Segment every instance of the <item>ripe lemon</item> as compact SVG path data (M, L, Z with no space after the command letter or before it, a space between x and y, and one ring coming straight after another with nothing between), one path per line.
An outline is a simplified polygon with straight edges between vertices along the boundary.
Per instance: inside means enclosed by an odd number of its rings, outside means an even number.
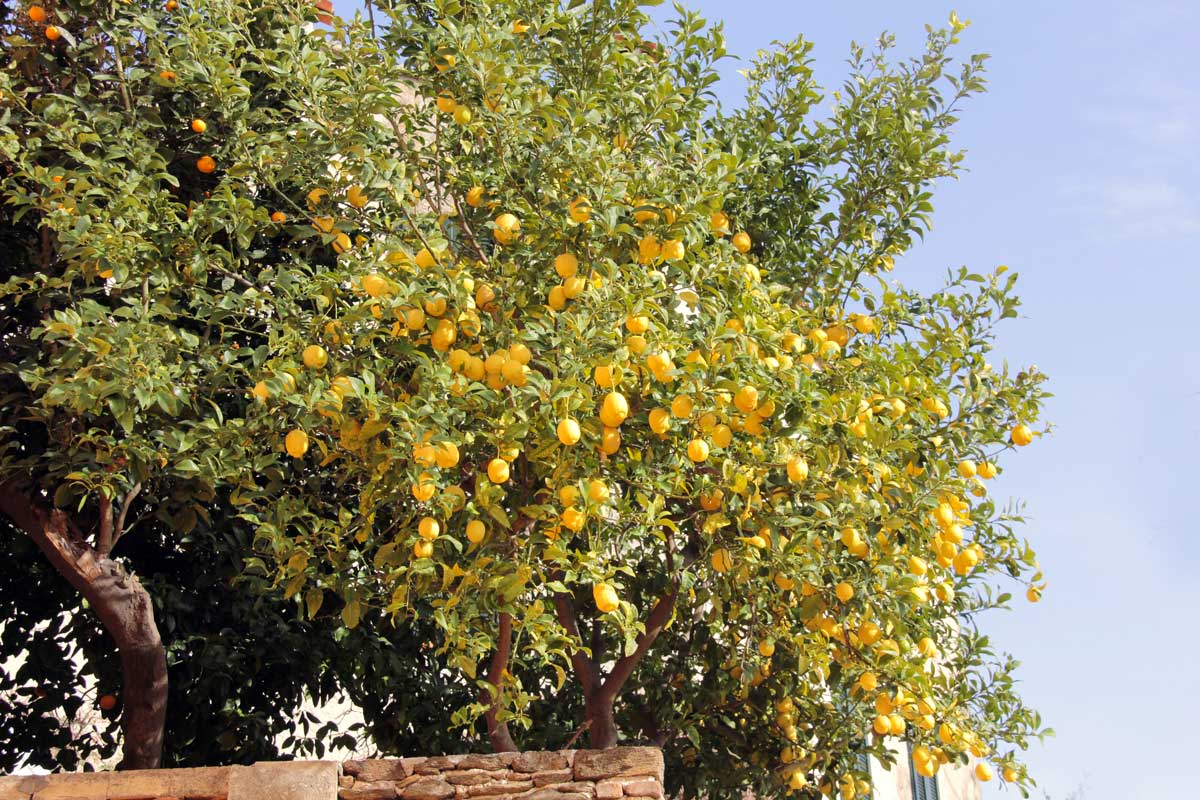
M601 480L597 479L592 479L588 485L588 497L594 503L600 504L606 502L610 496L610 491L607 485Z
M419 502L426 502L432 498L436 490L436 486L432 481L431 476L427 473L422 473L418 478L417 482L412 485L411 490L413 496Z
M794 456L787 461L786 469L789 480L793 483L803 482L808 477L809 469L806 460L799 456Z
M418 525L418 534L424 539L428 541L434 541L440 534L440 525L437 520L427 516L421 519Z
M362 209L368 204L369 199L363 190L361 186L353 185L347 191L347 202L353 207L357 209Z
M957 469L960 475L965 478L971 478L975 476L977 472L977 468L974 461L968 459L958 462Z
M1003 779L1007 782L1012 783L1018 780L1019 775L1016 769L1010 766L1003 767L1002 773Z
M567 299L562 285L552 287L549 292L547 301L550 308L556 311L562 310L565 307Z
M747 253L752 247L752 241L750 236L743 231L735 234L731 240L734 247L739 253Z
M600 448L603 453L610 455L617 453L620 448L621 439L619 430L614 427L605 426L602 433Z
M458 464L460 457L459 451L456 445L451 442L441 442L435 446L435 459L438 467L445 469L452 468Z
M264 381L261 380L256 383L251 392L252 397L259 403L263 403L269 398L269 391Z
M556 257L554 263L554 268L557 275L563 279L567 279L576 275L578 268L578 260L576 256L570 253L563 253Z
M686 419L690 417L694 407L694 403L691 397L687 395L679 395L672 401L671 408L672 415L680 419Z
M486 191L484 187L476 185L467 191L465 199L466 199L467 204L473 208L477 208L480 204Z
M844 581L837 584L835 588L835 593L839 600L844 603L849 601L854 595L854 587L849 583Z
M569 507L563 511L560 518L563 526L575 532L579 532L584 526L586 522L586 514L577 508Z
M701 507L705 510L712 511L719 509L722 505L724 497L723 491L715 486L701 491L700 498Z
M453 112L453 118L458 125L467 125L471 120L473 115L470 109L462 105L458 105Z
M687 450L689 458L694 462L699 463L704 461L708 458L709 452L709 445L703 439L694 439L690 441Z
M1018 424L1011 430L1011 438L1013 443L1017 446L1024 447L1031 443L1033 439L1033 432L1026 424Z
M302 359L305 366L314 369L321 369L328 363L328 353L322 346L313 344L306 347L302 352Z
M737 408L744 413L748 414L753 412L758 407L758 391L753 385L745 385L740 388L735 395L734 399L734 403Z
M299 459L303 457L307 452L309 448L309 437L302 429L294 429L287 434L285 438L285 447L288 454L294 458Z
M685 247L681 240L676 239L663 242L661 249L661 254L665 261L676 261L684 259L685 253Z
M501 484L507 481L510 475L510 470L508 462L501 458L494 458L488 463L487 471L489 479L494 483Z
M626 329L632 334L643 334L649 329L650 323L648 316L642 315L631 315L626 318L625 323Z
M206 132L207 128L207 123L202 119L196 118L191 121L190 126L192 131L198 134L202 134Z
M559 422L556 429L557 437L561 443L568 446L576 444L579 440L581 435L580 427L577 421L573 419L567 418ZM520 363L518 362L509 362L512 363Z
M624 396L617 392L609 392L604 398L599 415L602 422L605 426L616 428L620 426L628 416L629 410L628 402Z
M616 610L619 606L619 598L614 588L610 585L606 583L598 583L593 588L593 596L598 610L604 613L609 613Z
M997 469L995 464L991 462L984 462L978 465L978 477L985 479L991 479L995 477L997 473Z
M433 545L432 541L420 540L414 544L413 553L416 558L430 558L433 553Z
M504 213L495 218L493 233L494 237L498 243L507 245L516 241L520 234L521 224L518 218L514 215L510 213Z
M974 771L977 779L982 782L990 782L994 776L994 773L992 767L986 763L980 762L982 763L977 764Z
M775 642L770 639L764 639L758 643L758 650L763 657L769 658L774 654L776 647Z
M377 273L372 273L363 277L362 282L363 291L369 296L375 298L382 296L388 292L388 281L383 277Z
M670 414L665 408L655 408L649 412L648 419L650 429L657 434L664 434L670 429Z
M615 382L616 374L616 369L610 365L599 365L594 368L593 375L594 380L597 385L602 388L612 388Z
M732 431L727 425L719 424L712 431L712 438L714 445L723 449L729 447L732 441Z
M483 540L486 534L486 527L482 521L476 519L469 522L466 527L466 534L468 539L471 543L478 544Z
M710 214L710 227L713 233L718 236L728 235L730 231L730 220L724 212L718 211Z
M581 224L589 221L592 213L592 207L589 200L581 196L578 197L569 204L568 211L570 218L575 222Z

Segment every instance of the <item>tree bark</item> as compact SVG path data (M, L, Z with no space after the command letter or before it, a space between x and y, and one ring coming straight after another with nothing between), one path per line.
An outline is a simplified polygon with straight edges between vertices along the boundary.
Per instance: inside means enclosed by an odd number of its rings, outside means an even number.
M487 679L492 691L485 690L481 701L489 704L485 716L489 740L494 752L514 752L518 749L510 733L507 722L498 721L497 717L502 705L502 699L504 672L507 667L511 648L512 630L512 619L510 614L502 612L499 617L499 628L496 650L492 658Z
M118 647L123 672L123 710L122 714L123 758L118 769L148 769L160 767L168 685L165 651L155 622L151 598L137 578L128 572L117 562L101 554L70 531L66 514L60 510L51 510L32 493L9 483L0 482L0 510L31 537L59 573L84 596Z
M615 722L614 704L637 665L647 653L673 614L678 590L674 589L659 599L647 617L644 632L637 637L637 645L633 653L618 659L607 676L601 677L595 651L590 658L578 648L573 651L571 660L585 697L585 712L589 744L592 749L609 749L617 746L619 732ZM566 594L555 594L555 607L560 623L572 638L580 641L578 620L572 597ZM599 637L593 636L593 648Z

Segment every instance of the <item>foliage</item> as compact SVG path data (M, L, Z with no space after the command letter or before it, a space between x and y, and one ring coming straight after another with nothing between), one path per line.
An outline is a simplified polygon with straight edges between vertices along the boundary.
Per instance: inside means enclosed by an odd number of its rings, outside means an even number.
M56 6L67 36L49 45L28 25L13 36L0 131L9 250L20 254L0 293L17 320L5 332L3 470L31 474L66 507L140 492L157 522L185 533L220 506L252 530L246 574L303 606L305 616L356 631L380 619L433 621L437 654L478 687L476 702L457 702L456 724L530 729L539 742L584 724L593 745L642 738L665 746L675 787L692 796L736 788L861 791L860 751L888 760L883 735L911 735L927 769L976 754L1011 769L1005 780L1029 781L1014 759L1041 721L1014 693L1011 659L995 654L977 626L980 612L1009 602L997 580L1040 581L1017 510L996 507L983 480L1013 440L1025 444L1044 397L1041 374L989 364L996 322L1017 315L1013 274L960 270L932 295L903 288L890 271L930 223L932 182L958 172L949 136L960 101L982 89L980 56L954 71L948 53L966 23L930 31L924 56L893 65L886 36L874 52L854 48L849 78L823 119L802 39L757 57L745 108L726 113L712 98L722 33L683 9L665 39L645 38L646 17L636 1L422 0L312 32L293 3L198 0L170 10L141 3Z

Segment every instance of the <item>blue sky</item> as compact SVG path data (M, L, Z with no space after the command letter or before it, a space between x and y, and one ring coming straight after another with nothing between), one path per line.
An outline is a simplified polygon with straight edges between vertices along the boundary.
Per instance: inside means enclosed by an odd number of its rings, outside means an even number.
M801 32L814 43L818 74L827 87L840 83L850 40L869 42L885 29L896 33L903 53L920 47L925 22L943 23L952 8L974 24L963 35L964 52L990 52L990 92L968 103L956 136L970 172L938 188L934 231L926 243L898 264L896 276L922 283L960 264L983 270L1004 263L1020 273L1024 315L1001 329L1000 353L1016 364L1036 364L1053 378L1048 415L1058 430L1006 462L1007 471L993 491L1026 500L1032 537L1051 585L1037 606L1020 601L988 622L998 644L1022 658L1023 693L1059 734L1031 751L1028 761L1048 796L1062 800L1081 787L1087 800L1179 797L1186 793L1200 700L1192 680L1200 654L1196 633L1200 588L1192 578L1200 567L1200 547L1191 502L1200 496L1200 357L1197 353L1200 233L1200 74L1200 3L1170 0L1011 2L817 2L802 0L688 0L710 19L724 19L731 53L744 55ZM719 93L731 104L743 94L738 62L729 60ZM987 798L1018 797L1015 792L990 787Z

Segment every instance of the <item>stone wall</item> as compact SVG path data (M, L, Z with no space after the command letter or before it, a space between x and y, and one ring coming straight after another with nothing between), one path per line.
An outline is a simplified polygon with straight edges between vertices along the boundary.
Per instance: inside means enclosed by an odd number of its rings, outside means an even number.
M0 800L461 800L468 798L491 800L663 800L663 760L661 751L653 748L625 747L602 751L535 752L365 760L338 762L268 762L245 766L186 769L79 773L0 777Z
M663 759L661 751L653 748L622 747L603 751L534 752L351 761L344 763L338 796L342 800L462 800L469 798L488 800L615 800L620 797L635 800L660 800L663 796Z

